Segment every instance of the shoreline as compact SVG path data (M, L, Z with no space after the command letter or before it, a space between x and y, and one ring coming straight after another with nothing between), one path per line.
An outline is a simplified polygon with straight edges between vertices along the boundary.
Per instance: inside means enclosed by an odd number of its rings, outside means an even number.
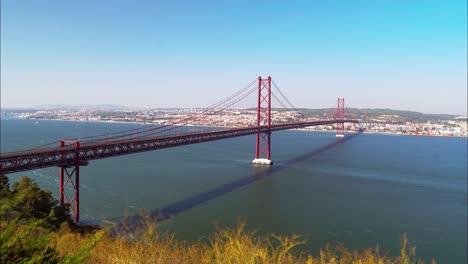
M48 119L30 118L26 118L15 116L11 119L29 120L48 121L57 121L80 122L107 123L124 124L132 124L144 126L157 125L163 125L165 124L153 123L148 123L132 121L127 122L127 121L102 120L80 120L58 119ZM364 130L363 133L366 134L385 135L400 136L423 137L430 137L453 138L463 138L468 139L468 136L457 136L435 135L421 135L409 134L386 132L368 131ZM207 125L203 126L191 124L184 125L172 124L172 126L202 127L213 128L235 128L237 127L221 126L217 126ZM289 129L294 131L317 132L334 133L334 130L317 130L301 128L294 129ZM357 131L350 131L349 133L354 133ZM1 119L4 120L4 118Z
M383 132L369 131L365 130L361 133L365 134L376 135L382 135L401 136L422 137L429 137L450 138L464 138L468 139L468 136L464 137L465 136L454 136L434 135L425 135L405 134L401 133ZM293 130L297 131L316 132L334 133L337 131L333 130L312 130L300 128L296 129L290 129ZM345 135L347 133L355 133L358 131L345 131Z

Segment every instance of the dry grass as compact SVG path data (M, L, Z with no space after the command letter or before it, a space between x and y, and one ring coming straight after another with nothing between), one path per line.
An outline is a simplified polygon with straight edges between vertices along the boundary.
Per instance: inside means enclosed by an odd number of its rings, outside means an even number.
M272 234L265 237L259 236L254 232L246 231L244 222L239 223L236 228L218 228L218 231L205 241L188 242L176 240L172 234L164 232L159 232L157 226L148 220L135 231L129 232L130 228L116 236L111 236L105 231L99 231L90 235L83 235L70 232L65 225L60 232L52 235L53 245L64 259L64 263L111 263L120 264L135 263L141 264L148 263L241 263L245 264L280 263L305 263L310 264L321 263L357 263L361 264L376 263L398 263L402 264L423 263L416 256L416 248L408 246L408 239L404 235L401 242L401 251L399 256L392 257L380 255L378 248L370 248L360 252L350 250L341 245L333 247L327 246L320 251L319 255L315 256L296 250L297 246L307 243L298 235L282 236Z

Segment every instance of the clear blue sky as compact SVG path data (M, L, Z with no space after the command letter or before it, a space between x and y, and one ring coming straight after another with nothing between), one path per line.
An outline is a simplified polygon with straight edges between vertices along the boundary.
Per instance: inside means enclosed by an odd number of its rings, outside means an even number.
M316 108L333 106L337 97L345 97L349 106L388 108L420 111L430 113L467 113L467 0L412 0L362 1L358 0L286 1L97 1L1 0L1 108L34 106L40 104L99 104L106 103L145 107L204 107L230 94L260 75L271 75L294 104L300 107Z

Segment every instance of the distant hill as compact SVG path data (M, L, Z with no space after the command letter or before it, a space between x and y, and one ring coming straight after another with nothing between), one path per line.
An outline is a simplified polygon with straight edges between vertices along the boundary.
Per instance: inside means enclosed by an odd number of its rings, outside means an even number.
M448 114L428 114L412 111L410 111L387 109L355 108L346 108L346 117L364 120L381 120L401 122L423 122L432 121L430 122L445 120L455 120L457 116ZM309 116L317 116L328 115L335 112L337 110L329 108L323 109L299 109L304 115Z
M466 116L446 114L427 114L414 111L397 110L389 109L357 108L346 108L346 117L349 118L363 120L377 120L397 122L431 122L455 120L467 120ZM112 112L114 110L128 109L129 108L121 105L108 104L94 105L75 105L59 104L57 105L39 105L32 108L14 109L0 109L2 113L10 112L15 113L19 113L28 112L32 110L51 110L55 109L78 110L104 110ZM330 117L331 114L333 117L337 109L331 108L313 109L299 108L298 111L302 113L305 117ZM192 109L190 108L156 108L159 110L178 111L176 110ZM285 109L280 108L278 109L271 109L277 111L284 111ZM248 110L256 110L255 108L251 108Z
M59 104L44 104L42 105L38 105L31 108L34 109L48 109L46 110L55 109L62 109L79 110L92 109L113 110L124 109L128 107L121 105L109 104L89 105L80 104L80 105Z

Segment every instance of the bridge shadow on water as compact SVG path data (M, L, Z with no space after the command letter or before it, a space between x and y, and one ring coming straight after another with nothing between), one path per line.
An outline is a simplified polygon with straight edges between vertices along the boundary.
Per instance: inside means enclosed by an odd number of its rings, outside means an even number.
M334 142L295 158L286 161L280 166L275 165L266 167L261 167L255 168L253 174L247 176L196 195L191 196L182 200L175 202L164 207L153 210L149 213L149 220L157 222L161 222L170 219L176 215L189 210L206 202L210 201L223 195L239 189L248 185L282 171L296 164L307 160L311 158L348 141L361 134L362 130L357 133L352 134L344 138L338 139ZM144 216L138 214L127 218L121 223L114 227L111 233L118 233L128 231L128 227L135 229L145 224L145 221L148 221L148 215Z

